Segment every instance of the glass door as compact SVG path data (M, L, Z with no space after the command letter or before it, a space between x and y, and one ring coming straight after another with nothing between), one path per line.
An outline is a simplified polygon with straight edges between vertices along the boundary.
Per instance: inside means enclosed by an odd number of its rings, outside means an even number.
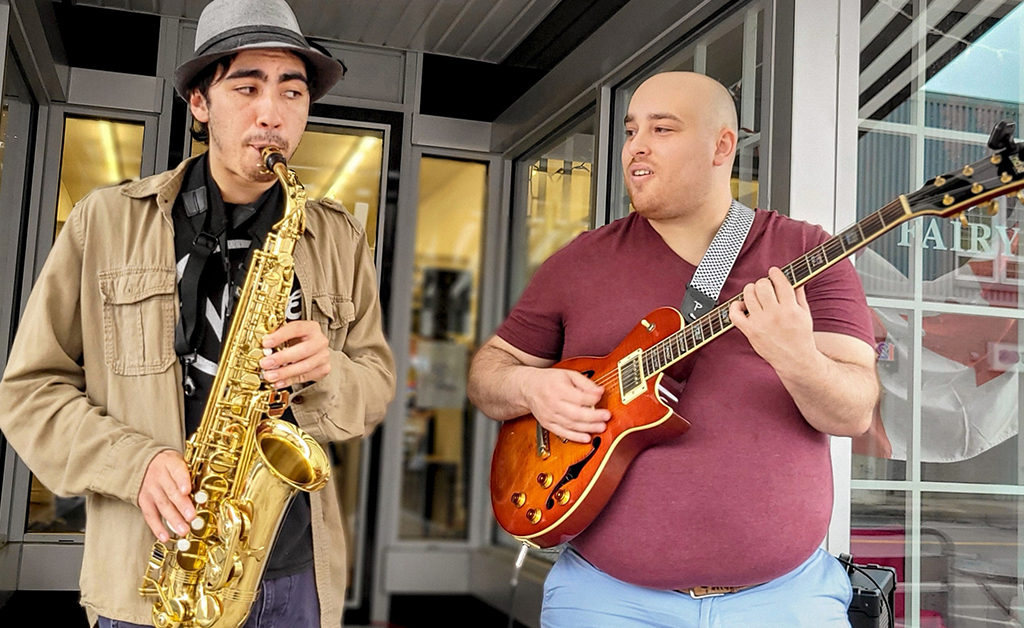
M142 176L143 146L146 125L143 120L120 120L67 113L63 120L61 153L56 207L50 209L54 214L54 227L50 241L55 240L74 205L91 191L99 187ZM29 537L36 532L42 535L83 533L85 524L84 496L58 497L33 476L25 512L24 531ZM35 540L50 540L40 536Z
M0 107L0 208L0 222L4 227L0 232L0 291L9 298L0 299L0 372L4 367L16 327L22 290L21 269L24 262L25 240L27 235L29 187L31 182L31 170L28 166L32 157L34 132L38 106L31 94L17 59L9 49L4 70L4 87L2 103ZM5 438L0 433L0 533L0 547L7 542L13 478L14 454L7 455Z

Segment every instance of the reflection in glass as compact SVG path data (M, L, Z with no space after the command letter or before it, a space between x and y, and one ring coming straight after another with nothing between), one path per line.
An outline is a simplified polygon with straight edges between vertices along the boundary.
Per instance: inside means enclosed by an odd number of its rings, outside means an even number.
M858 143L858 172L857 219L861 219L873 213L912 188L911 171L912 140L908 136L876 132L861 133ZM914 293L910 280L910 236L905 229L899 228L874 241L858 254L856 264L867 296L898 297L908 297Z
M875 307L888 344L879 350L893 350L896 361L878 365L884 391L882 419L895 458L906 460L905 478L864 471L864 461L855 457L855 486L869 488L872 480L896 480L906 485L905 514L893 514L894 526L906 528L907 547L920 547L920 557L905 551L903 578L914 578L910 563L919 560L921 578L906 588L907 626L959 628L1020 625L1024 600L1019 584L1024 556L1018 533L1019 496L1006 494L1021 484L1019 444L1020 334L1013 310L1021 311L1018 202L1001 198L996 215L975 209L967 214L967 224L933 217L918 218L867 249L856 263L870 297L886 297L890 309ZM1001 119L1018 120L1024 100L1024 8L1019 0L972 2L866 0L860 4L859 215L903 192L912 191L936 175L954 172L987 155L986 141L992 126ZM853 491L854 523L867 508L869 491ZM956 484L957 493L928 492L940 482ZM920 617L909 617L911 607L921 609ZM976 495L960 488L977 485Z
M595 116L592 112L581 120L558 134L554 140L516 161L517 195L520 199L518 208L516 226L520 225L520 218L525 212L525 225L516 229L514 243L511 248L512 266L509 291L512 303L518 298L536 270L548 257L591 226L593 206L592 199L592 173L595 144L594 128Z
M921 430L922 448L922 478L926 480L1016 485L1020 484L1016 437L1019 419L1018 394L1020 383L1019 364L1018 325L1016 319L962 314L925 312L923 317Z
M907 512L909 508L910 496L901 491L880 491L852 490L851 495L851 521L850 552L857 564L870 564L895 568L897 582L893 612L898 625L903 625L907 610L906 591L907 576L910 572L910 563L907 559L911 550L907 536Z
M371 249L375 247L379 213L383 163L384 131L354 127L309 124L299 145L289 161L289 167L294 168L310 199L330 198L342 204L364 226ZM192 139L191 156L199 155L207 150L207 146Z
M487 194L487 164L445 158L423 157L420 163L419 198L413 288L413 315L408 378L407 415L403 435L403 472L399 532L400 538L464 539L467 535L467 512L473 411L465 395L470 356L477 346L477 307L481 257L481 241Z
M911 431L909 421L911 415L907 393L912 383L913 361L913 335L910 330L914 320L912 312L882 308L872 308L872 316L878 362L877 371L882 390L880 401L875 410L872 424L866 434L853 438L852 477L856 479L906 480L906 460Z
M938 589L933 599L922 595L922 626L927 616L940 616L948 628L964 628L1020 625L1017 616L1021 604L1018 585L1022 573L1018 558L1018 514L1022 505L1020 496L924 492L921 497L922 545L922 583L934 582ZM926 553L935 556L930 574L924 570ZM934 540L934 546L925 545L926 540Z
M140 177L141 172L144 123L67 116L65 121L56 222L56 238L75 203L97 187L115 184L121 181ZM84 496L66 498L56 496L33 476L26 528L27 532L83 532L85 524Z

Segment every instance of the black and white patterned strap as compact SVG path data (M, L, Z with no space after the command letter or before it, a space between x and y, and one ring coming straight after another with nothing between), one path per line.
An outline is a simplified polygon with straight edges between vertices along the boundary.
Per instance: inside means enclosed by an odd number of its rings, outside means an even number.
M754 219L754 211L734 199L727 215L698 266L687 289L681 311L687 324L694 321L715 306L717 299L747 236Z

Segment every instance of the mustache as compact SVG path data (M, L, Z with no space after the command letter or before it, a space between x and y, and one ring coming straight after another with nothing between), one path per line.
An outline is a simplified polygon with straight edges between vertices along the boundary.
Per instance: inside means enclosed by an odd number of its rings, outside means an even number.
M276 133L270 132L264 133L256 133L246 136L243 141L243 145L247 146L252 144L263 145L271 145L277 147L283 152L287 152L289 147L288 143L283 137Z

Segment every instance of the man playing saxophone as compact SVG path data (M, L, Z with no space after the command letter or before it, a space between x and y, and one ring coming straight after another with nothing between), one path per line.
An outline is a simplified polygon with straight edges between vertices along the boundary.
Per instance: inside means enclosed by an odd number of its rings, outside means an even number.
M49 256L29 299L0 388L0 428L37 477L55 493L86 495L87 523L80 585L83 605L101 626L150 625L153 600L138 596L140 579L156 538L166 544L186 535L197 516L191 479L182 455L184 443L200 423L248 263L284 209L284 198L276 176L265 169L260 151L273 146L290 159L304 132L311 103L325 94L343 74L343 65L308 44L285 0L215 0L205 8L197 26L195 56L175 71L175 89L188 103L194 120L193 137L210 145L206 153L164 173L91 193L76 205ZM291 405L283 416L320 442L364 437L382 419L395 390L394 363L383 335L373 259L362 226L335 202L327 200L306 203L306 231L294 246L295 277L285 323L263 338L262 377L277 389L291 389ZM347 573L341 514L333 483L324 490L295 497L268 557L262 588L245 626L337 627L341 622Z

